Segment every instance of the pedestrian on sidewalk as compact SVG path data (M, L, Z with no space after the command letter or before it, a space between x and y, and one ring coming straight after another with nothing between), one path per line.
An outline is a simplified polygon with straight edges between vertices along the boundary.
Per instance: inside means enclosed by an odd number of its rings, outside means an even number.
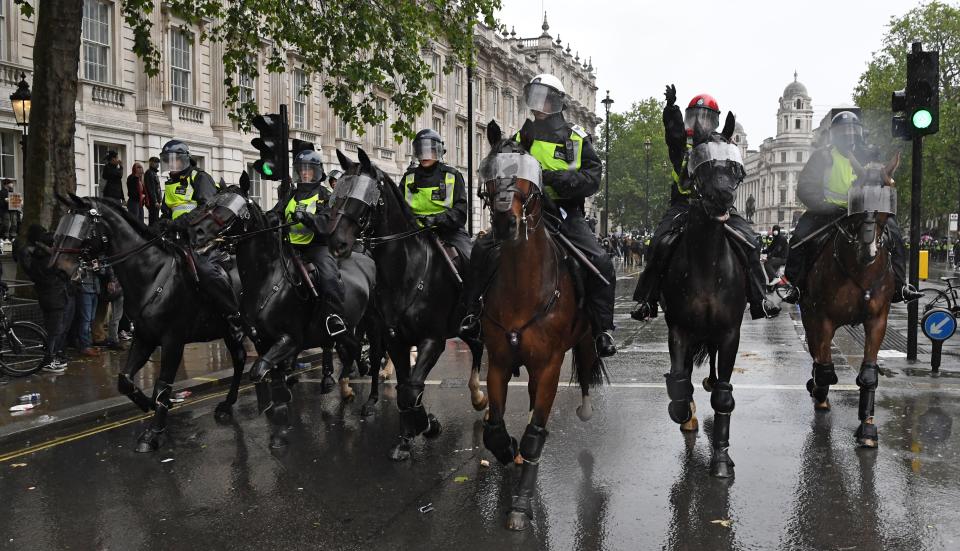
M127 192L127 207L129 212L135 216L138 220L143 221L144 207L149 205L149 198L147 194L144 178L144 171L141 163L134 163L131 173L127 178L126 182Z
M148 207L148 222L151 227L159 221L160 208L163 198L163 191L159 177L160 159L152 156L149 160L149 168L145 173L143 178L149 202Z
M80 354L86 357L95 357L99 355L98 349L93 348L92 329L100 291L99 275L92 270L85 270L81 278L78 310L79 320L78 334Z
M103 187L101 193L104 198L110 198L119 200L122 205L124 201L123 184L123 171L119 156L116 151L109 151L106 155L106 162L103 167L101 176L104 181Z
M60 374L66 370L67 365L62 352L68 315L72 318L73 305L68 289L68 280L65 274L50 265L53 240L52 234L39 224L33 224L28 228L26 245L22 246L17 242L15 248L15 257L24 271L34 284L39 305L44 317L44 326L47 333L47 345L44 356L42 370Z
M123 316L123 310L124 300L122 287L112 268L107 267L101 275L101 287L102 291L98 301L107 303L109 307L109 317L107 321L107 332L105 346L112 350L122 350L119 337L119 328L121 319Z
M11 219L11 214L9 202L9 197L13 190L13 181L8 178L4 178L0 183L0 240L11 240L15 234L12 234L11 230L15 225Z

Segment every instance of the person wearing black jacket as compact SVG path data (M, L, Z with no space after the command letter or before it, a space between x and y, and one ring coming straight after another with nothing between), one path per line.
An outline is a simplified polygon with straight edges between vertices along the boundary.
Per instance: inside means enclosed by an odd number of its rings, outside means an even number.
M102 189L102 197L116 199L122 203L124 202L123 183L123 171L119 156L116 151L109 151L106 156L106 163L103 167L101 176L105 183Z
M49 265L54 236L38 223L28 227L26 244L21 247L18 241L15 252L15 256L27 275L34 283L39 305L44 317L44 327L47 333L47 345L44 356L42 370L59 374L65 371L67 363L63 357L62 351L68 328L68 322L73 320L75 303L69 288L69 282L65 274Z
M158 222L163 202L163 190L160 183L159 175L160 159L152 156L149 160L149 166L143 177L147 195L149 199L148 212L148 223L152 226Z
M524 89L525 104L533 112L534 120L528 119L514 137L541 165L545 197L544 209L560 222L557 229L594 264L609 284L594 276L587 275L584 282L587 309L590 315L598 356L607 357L617 353L611 333L614 328L613 314L616 276L612 260L600 245L585 219L585 200L599 191L602 169L601 162L593 147L591 138L582 127L567 122L563 115L566 94L562 83L554 75L542 74L533 78ZM464 295L469 313L460 326L464 335L479 333L479 296L494 274L498 249L491 233L476 242L472 251L471 268L473 282Z
M782 234L782 229L777 225L773 226L771 234L773 239L769 246L762 250L762 254L766 255L766 259L764 266L767 276L768 282L774 279L778 270L786 264L786 260L789 249L787 240Z

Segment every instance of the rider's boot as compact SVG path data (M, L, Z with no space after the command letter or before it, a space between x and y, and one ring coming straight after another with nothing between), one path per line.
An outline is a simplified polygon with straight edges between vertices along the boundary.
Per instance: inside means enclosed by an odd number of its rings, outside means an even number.
M748 269L748 300L750 304L750 311L752 319L769 318L777 316L781 310L779 306L766 298L766 273L759 259L759 254L754 251L744 251L747 255Z
M615 269L608 255L602 255L593 259L594 264L609 283L605 285L599 277L590 277L585 283L586 305L588 311L591 315L591 324L594 329L595 344L598 355L602 358L614 355L617 351L615 343L611 334L614 328L614 320L615 288L616 276Z
M800 297L800 291L799 286L791 283L787 288L787 291L781 295L782 301L787 303L794 304L799 303Z
M677 233L666 233L657 241L652 244L650 257L639 278L633 297L638 304L636 308L631 312L631 317L639 322L657 316L657 300L660 295L660 285L662 272L666 267Z
M225 317L228 328L229 337L234 341L238 342L243 340L247 333L245 329L245 325L239 312L235 312Z
M470 273L466 279L463 291L462 302L466 308L466 314L460 324L459 333L460 337L474 338L478 337L481 331L482 303L482 293L493 277L497 266L493 239L489 237L476 241L471 252L470 263Z
M910 302L922 298L923 294L912 285L908 283L901 283L899 282L895 284L895 292L892 301L893 303L904 302Z
M595 344L598 356L602 358L616 355L617 349L613 338L609 331L604 331L595 336Z

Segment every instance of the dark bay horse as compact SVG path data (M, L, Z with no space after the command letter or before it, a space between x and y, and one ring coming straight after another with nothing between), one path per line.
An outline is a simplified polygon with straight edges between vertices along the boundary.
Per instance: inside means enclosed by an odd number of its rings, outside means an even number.
M261 411L268 411L275 428L270 441L271 448L286 446L290 419L289 403L293 399L287 383L293 363L303 349L320 347L329 348L336 345L325 329L323 316L318 315L317 301L312 294L279 227L272 226L258 204L247 197L249 180L245 172L239 186L227 186L203 207L188 214L192 244L201 248L213 238L223 235L236 243L237 267L244 291L241 297L241 308L245 318L257 329L260 356L251 367L251 379L257 383L257 393ZM341 278L344 288L345 321L350 331L355 331L368 312L372 290L375 286L375 266L371 259L361 254L341 264ZM359 346L337 346L340 353L344 375L356 363L362 374ZM372 339L371 359L377 366L382 355L377 339ZM352 398L352 391L343 398ZM270 383L264 380L269 373Z
M486 129L491 152L480 165L480 177L485 186L485 199L491 203L493 235L500 244L498 270L484 293L482 327L489 358L487 381L490 407L484 424L484 444L502 464L520 463L522 469L518 488L513 498L507 520L507 529L524 531L532 517L532 502L542 450L548 433L546 426L557 392L562 364L567 351L573 349L573 374L581 386L582 404L577 409L578 416L585 421L593 415L588 386L604 381L603 363L597 356L588 315L583 308L567 253L548 232L539 162L516 141L503 138L500 127L492 120ZM507 431L504 420L508 383L521 366L525 366L529 376L528 386L530 418L519 444Z
M863 324L865 335L863 361L856 381L860 389L858 415L861 422L855 432L855 439L861 447L874 448L878 447L878 433L874 421L874 399L879 373L877 356L885 335L890 306L894 291L894 279L888 246L890 237L885 227L888 216L895 213L896 202L893 175L900 163L900 156L898 152L886 166L876 163L862 167L855 160L851 163L857 175L856 182L850 193L847 218L837 223L813 263L801 294L800 309L810 354L813 360L812 378L806 382L816 410L830 410L828 394L830 385L838 382L832 359L831 344L836 330L843 325Z
M736 190L745 174L739 152L730 140L735 123L732 114L728 114L723 133L700 137L689 154L687 164L694 191L685 228L678 238L666 272L662 302L669 331L668 342L672 369L665 376L670 403L668 409L671 419L679 424L682 431L697 431L698 427L691 377L693 367L709 357L712 373L704 382L704 387L711 392L711 404L714 410L712 442L711 475L722 478L732 476L733 463L728 454L730 417L735 405L730 382L739 347L740 329L747 300L748 275L742 255L725 226L734 202Z
M402 431L397 442L389 452L389 458L398 461L409 459L412 439L421 433L430 438L439 434L442 426L433 414L428 414L423 403L425 380L445 349L447 339L456 337L464 309L460 304L461 288L439 255L444 254L417 224L399 189L387 175L372 163L362 148L358 152L359 163L354 163L338 151L338 157L344 172L334 191L332 231L328 241L331 252L338 258L350 257L356 240L363 239L370 243L377 270L375 304L384 325L387 351L395 366L398 381L397 399ZM473 407L479 411L486 407L486 396L479 389L479 373L483 347L481 340L468 339L473 361L469 385ZM410 366L410 349L417 346L418 355L414 366Z
M136 329L127 357L124 372L118 376L118 389L145 412L154 410L155 414L148 428L139 436L136 452L156 451L162 443L171 402L174 378L181 362L185 344L223 339L233 361L234 374L227 397L216 408L216 417L222 420L230 417L237 395L246 355L242 342L231 340L226 321L202 298L186 257L172 244L131 215L118 203L96 198L81 198L72 194L68 197L57 196L70 210L57 229L54 266L72 277L81 269L91 269L93 262L104 258L113 269L123 288L126 315L134 322ZM161 367L151 398L147 397L134 383L134 377L158 346L162 347Z

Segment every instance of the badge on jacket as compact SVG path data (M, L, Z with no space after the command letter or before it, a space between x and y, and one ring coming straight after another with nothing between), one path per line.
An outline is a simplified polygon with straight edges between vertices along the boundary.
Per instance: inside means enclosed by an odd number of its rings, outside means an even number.
M446 201L446 186L440 186L436 188L431 192L431 200L436 201Z

